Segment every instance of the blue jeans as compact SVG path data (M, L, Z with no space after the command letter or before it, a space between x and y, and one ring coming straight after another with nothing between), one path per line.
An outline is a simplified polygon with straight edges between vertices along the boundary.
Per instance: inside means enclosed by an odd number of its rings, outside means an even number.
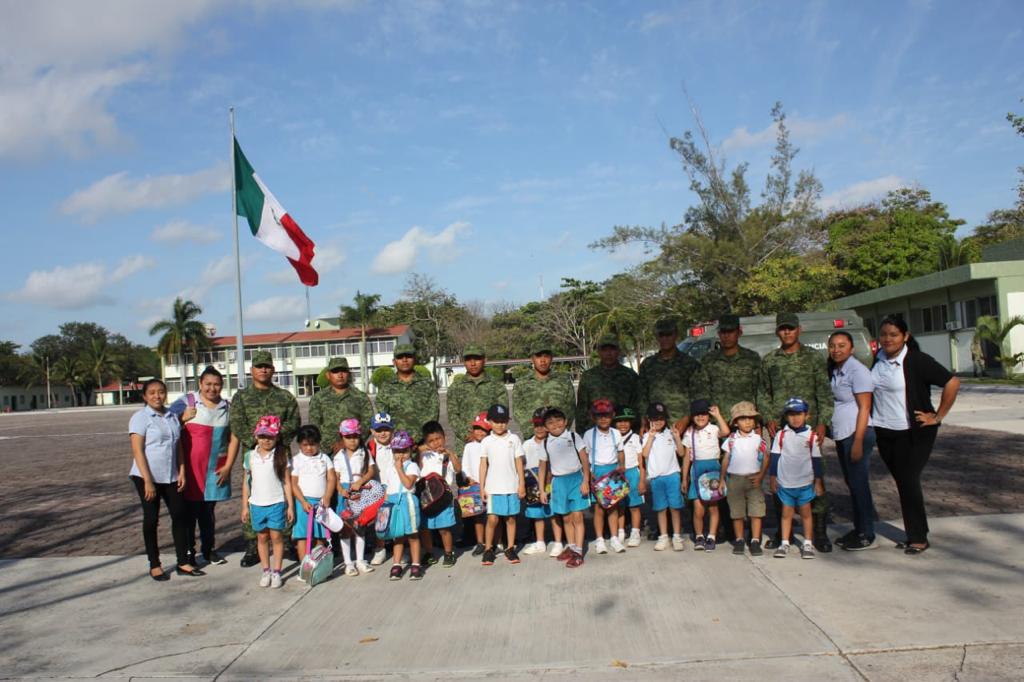
M870 457L876 441L876 437L873 428L867 427L863 442L863 455L859 462L851 462L850 453L855 439L852 435L835 443L839 461L845 481L850 492L853 514L854 530L870 539L874 539L875 535L874 525L875 515L869 480Z

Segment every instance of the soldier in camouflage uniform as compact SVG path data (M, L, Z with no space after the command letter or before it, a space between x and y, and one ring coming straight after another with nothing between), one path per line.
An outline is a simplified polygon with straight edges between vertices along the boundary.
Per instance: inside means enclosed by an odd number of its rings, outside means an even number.
M551 369L553 356L550 343L543 342L536 345L531 354L533 370L530 374L515 382L512 397L512 412L520 430L527 440L532 430L532 417L535 410L540 407L557 407L567 415L574 415L576 406L575 390L570 378L566 375L553 373Z
M449 428L454 437L456 452L461 456L468 438L472 423L480 412L486 412L493 404L500 404L508 408L508 393L503 382L492 379L484 370L486 359L483 349L478 346L470 345L463 350L463 359L466 372L463 378L453 383L447 391L446 403Z
M640 366L639 373L637 410L639 414L645 414L649 405L656 402L664 403L671 419L675 420L676 425L684 426L688 422L690 402L695 398L692 383L700 365L690 356L678 351L678 327L675 319L662 319L656 323L655 330L659 346L659 352L645 359Z
M800 343L799 317L793 313L779 313L776 317L776 334L780 340L780 347L765 356L762 361L757 404L772 437L779 428L785 402L793 396L804 400L810 408L808 423L814 428L819 444L824 442L826 426L831 423L834 407L834 399L828 376L826 357L822 353ZM827 534L828 493L814 499L812 506L814 521L814 546L819 552L831 552L832 546ZM777 547L782 538L777 530L776 535L765 544L766 548ZM781 508L776 499L776 517L780 520Z
M761 365L760 354L738 344L742 333L739 317L731 314L720 316L718 327L719 348L711 351L702 358L699 369L693 380L693 393L696 398L706 399L721 410L723 414L728 414L735 404L745 401L756 404ZM730 541L735 540L728 500L723 500L719 503L722 528L718 536Z
M234 463L240 449L244 452L254 449L256 442L253 432L260 417L267 415L276 415L281 421L280 442L289 446L300 425L300 415L297 401L290 392L273 384L274 367L271 352L259 351L252 355L251 384L237 392L232 399L229 414L231 437L228 454L228 461ZM248 545L240 563L244 568L260 563L257 551L256 535L247 521L243 526L243 533ZM285 536L290 537L290 530Z
M361 436L364 440L368 437L370 422L373 412L368 395L349 383L351 376L347 360L342 357L335 357L330 359L327 365L327 378L330 383L329 387L316 393L309 402L309 422L316 425L322 433L321 450L331 457L340 448L339 425L342 420L352 418L360 421Z
M600 338L598 349L600 364L583 372L578 389L575 429L581 435L594 424L589 409L595 400L603 398L611 401L620 413L623 408L636 409L638 384L639 378L636 372L619 363L620 349L618 340L613 335ZM634 429L640 425L634 424Z
M429 421L439 420L440 405L437 389L432 379L421 376L414 371L416 359L414 345L407 343L395 345L393 360L397 375L385 381L378 391L376 398L377 411L390 413L396 431L406 430L417 443L421 438L423 425Z

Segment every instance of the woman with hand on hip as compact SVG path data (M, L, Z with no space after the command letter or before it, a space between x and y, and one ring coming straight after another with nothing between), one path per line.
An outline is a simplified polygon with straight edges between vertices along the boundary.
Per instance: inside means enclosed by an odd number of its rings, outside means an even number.
M872 416L879 453L897 484L907 540L896 545L909 555L918 555L929 548L927 519L921 483L921 474L930 455L942 420L953 406L960 386L959 379L919 348L902 319L890 316L881 321L878 340L881 347L872 370L872 378L874 383ZM933 407L931 400L931 386L941 386L942 391L938 407Z

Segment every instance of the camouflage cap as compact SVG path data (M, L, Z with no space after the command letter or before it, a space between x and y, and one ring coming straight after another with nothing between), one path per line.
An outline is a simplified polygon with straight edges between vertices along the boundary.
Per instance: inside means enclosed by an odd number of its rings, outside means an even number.
M467 345L464 349L462 355L463 359L474 357L478 357L482 358L486 355L482 347L478 345Z
M795 313L778 313L776 316L776 330L782 327L787 327L798 328L800 325L799 316Z
M656 334L669 334L678 333L678 322L673 318L664 318L658 320L655 324L655 330Z
M329 359L326 368L329 370L343 370L348 371L349 367L347 359L343 357L333 357Z
M598 343L597 347L599 348L611 347L620 348L620 344L618 338L613 335L609 334L601 337Z
M531 355L552 354L552 343L548 340L545 339L534 343L531 348Z
M403 356L409 356L416 357L416 352L412 343L399 343L394 348L393 353L394 359Z
M719 317L718 324L718 331L733 331L740 328L740 320L739 316L732 314L726 314Z
M253 353L251 363L253 367L264 365L268 365L273 367L274 363L272 354L268 351L262 350Z

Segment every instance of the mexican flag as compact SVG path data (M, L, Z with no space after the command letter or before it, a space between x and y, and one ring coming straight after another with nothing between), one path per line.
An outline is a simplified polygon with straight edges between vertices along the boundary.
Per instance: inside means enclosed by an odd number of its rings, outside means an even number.
M317 286L318 274L312 265L315 245L306 235L268 189L249 163L235 138L234 145L234 168L238 215L246 217L253 236L272 249L285 256L295 269L301 282L307 286Z

